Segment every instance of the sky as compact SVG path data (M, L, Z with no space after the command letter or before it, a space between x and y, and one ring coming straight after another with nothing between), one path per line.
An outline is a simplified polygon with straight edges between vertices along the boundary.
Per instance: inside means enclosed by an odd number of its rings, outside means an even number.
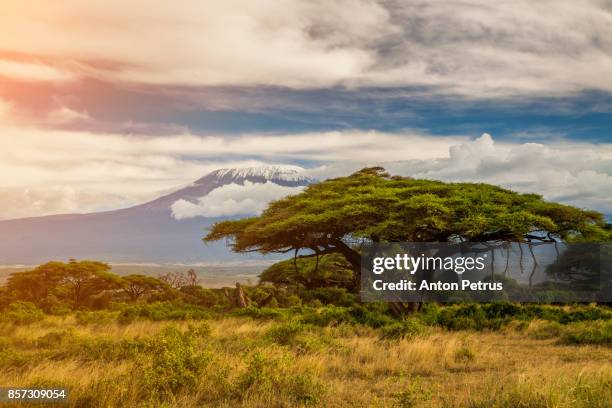
M216 168L270 164L301 165L310 176L320 178L346 174L364 165L382 164L397 174L451 181L484 181L526 192L541 193L548 199L612 213L612 1L517 1L500 4L488 1L429 1L295 0L147 2L68 1L42 7L36 2L7 0L0 18L0 219L114 209L140 203L187 184ZM249 185L249 194L271 197L271 193Z

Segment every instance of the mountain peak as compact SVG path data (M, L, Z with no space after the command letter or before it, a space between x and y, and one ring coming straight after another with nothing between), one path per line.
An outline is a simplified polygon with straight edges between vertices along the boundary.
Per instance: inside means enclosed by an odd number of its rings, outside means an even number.
M228 168L224 168L213 171L203 178L197 181L196 184L200 184L208 180L213 177L219 180L224 180L225 182L238 181L242 182L246 180L255 182L270 181L294 183L308 183L313 180L303 174L304 169L298 166L288 165L265 165L267 166Z

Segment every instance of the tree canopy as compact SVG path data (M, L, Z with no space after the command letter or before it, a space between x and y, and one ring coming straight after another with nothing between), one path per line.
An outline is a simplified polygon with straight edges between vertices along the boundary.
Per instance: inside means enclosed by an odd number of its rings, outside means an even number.
M132 275L121 277L111 272L110 265L100 262L71 260L67 263L54 261L46 263L28 271L12 273L6 283L4 298L26 301L48 308L63 304L75 309L89 306L98 297L110 292L123 292L134 302L144 295L154 292L167 290L168 285L162 281L152 277L140 275Z
M266 282L276 284L299 286L309 289L313 289L323 287L341 287L346 286L351 283L352 277L352 267L341 254L330 254L323 256L316 260L313 258L290 259L276 263L269 267L263 272L259 276L261 282Z
M341 253L353 267L356 285L361 263L359 244L365 242L444 242L455 240L478 242L512 241L517 242L549 241L560 239L569 241L584 240L602 240L609 237L602 215L597 212L546 201L538 194L522 194L496 186L482 183L455 183L391 176L381 167L364 169L349 176L331 179L308 186L303 192L270 203L260 216L216 223L205 237L205 242L226 238L235 252L293 253L297 256L300 251L305 251L301 256L320 256L332 253Z

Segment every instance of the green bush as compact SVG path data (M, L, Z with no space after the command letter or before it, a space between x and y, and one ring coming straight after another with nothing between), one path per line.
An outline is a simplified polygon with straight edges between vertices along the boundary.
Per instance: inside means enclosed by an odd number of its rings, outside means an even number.
M260 308L254 306L250 306L245 308L240 309L236 309L231 312L231 315L236 316L241 316L250 317L255 319L268 320L283 320L288 318L290 313L287 309L280 309L268 307L264 307Z
M107 324L112 322L116 320L119 314L115 311L103 310L101 311L77 311L75 314L75 319L78 324L83 325L88 325Z
M205 309L199 306L180 303L166 302L155 302L124 307L118 315L118 321L121 323L129 323L139 319L146 319L154 321L171 320L192 320L207 319L211 317L211 313Z
M382 328L381 335L381 339L390 340L396 340L406 338L412 338L425 333L427 328L419 321L415 319L408 319L403 321L391 324Z
M300 322L296 321L290 321L290 322L279 324L272 327L266 332L265 336L270 340L278 344L283 345L288 345L293 343L297 335L303 332L307 329L306 325Z
M612 346L612 320L603 321L602 319L598 321L586 322L581 322L569 324L563 328L560 337L560 342L567 344L592 344Z
M466 363L474 361L476 356L474 352L471 348L466 345L464 345L456 350L454 354L454 358L455 362L460 363Z
M148 342L145 353L140 354L139 364L142 371L142 380L145 389L157 395L174 395L182 390L189 390L194 388L199 377L212 360L212 353L199 347L198 341L201 337L206 336L206 330L191 329L186 331L182 331L175 327L170 326L165 328L156 336Z
M330 287L325 287L323 288L319 288L307 290L301 290L299 293L299 297L305 302L311 303L312 302L317 301L324 305L349 306L355 305L357 302L357 296L344 288Z
M291 399L300 404L309 405L315 405L319 404L321 398L328 388L322 382L312 375L308 373L304 373L289 377L288 380L287 388L290 395Z
M245 372L240 375L236 382L235 389L235 393L238 398L243 399L250 395L257 395L274 393L279 394L285 400L294 402L300 405L315 405L319 403L321 398L326 391L325 385L315 377L309 373L303 373L295 375L286 375L282 368L289 366L290 362L275 358L266 358L261 352L256 352L251 357Z
M57 331L51 331L40 337L36 341L36 346L43 348L57 348L73 341L77 338L72 330L59 330Z
M559 336L563 330L563 326L559 323L555 321L552 322L548 321L539 321L531 323L528 329L528 334L532 337L539 339L546 339L555 338Z
M44 317L44 312L31 302L17 301L9 304L6 310L3 314L3 320L5 320L17 324L27 324L42 320Z

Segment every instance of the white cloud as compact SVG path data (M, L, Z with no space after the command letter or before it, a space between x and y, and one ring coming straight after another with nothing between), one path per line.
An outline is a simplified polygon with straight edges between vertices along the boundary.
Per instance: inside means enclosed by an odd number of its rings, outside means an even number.
M462 181L480 181L503 185L522 191L542 193L550 199L598 209L611 214L612 144L593 144L551 139L548 144L494 142L488 135L472 141L465 137L435 137L415 132L393 133L358 131L276 135L251 134L233 137L201 136L185 134L170 136L139 136L30 128L0 121L0 190L3 199L0 205L0 219L22 216L44 215L62 212L80 212L121 207L141 203L190 183L211 171L223 167L256 166L268 163L292 163L310 167L307 175L320 179L331 176L345 175L363 166L382 164L392 172L426 178ZM241 200L236 204L241 208L258 205Z
M271 182L261 183L253 183L246 181L244 185L236 184L228 184L215 189L205 196L199 199L197 203L193 203L185 200L179 200L172 205L172 214L177 219L193 218L199 216L211 217L245 215L255 215L261 213L270 201L276 200L286 196L299 193L304 187L293 187L281 186Z
M496 144L489 134L484 134L479 138L450 148L448 158L420 161L399 162L387 164L387 168L394 173L408 175L419 178L436 179L446 181L461 181L484 182L504 186L517 191L542 194L546 199L598 210L612 214L612 151L609 144L600 145L560 143L552 147L534 143L512 144Z
M55 77L88 75L108 79L160 84L212 85L276 85L300 88L375 85L433 86L442 92L456 93L471 97L501 97L518 94L561 95L584 90L612 91L612 16L610 2L562 0L491 2L487 0L451 1L284 0L237 1L213 0L204 3L192 0L179 4L150 0L145 8L138 2L85 2L69 0L43 8L28 0L4 6L0 19L3 30L0 48L9 52L0 66L0 73L46 79ZM33 57L33 61L10 61L10 52ZM18 69L10 63L25 65Z

